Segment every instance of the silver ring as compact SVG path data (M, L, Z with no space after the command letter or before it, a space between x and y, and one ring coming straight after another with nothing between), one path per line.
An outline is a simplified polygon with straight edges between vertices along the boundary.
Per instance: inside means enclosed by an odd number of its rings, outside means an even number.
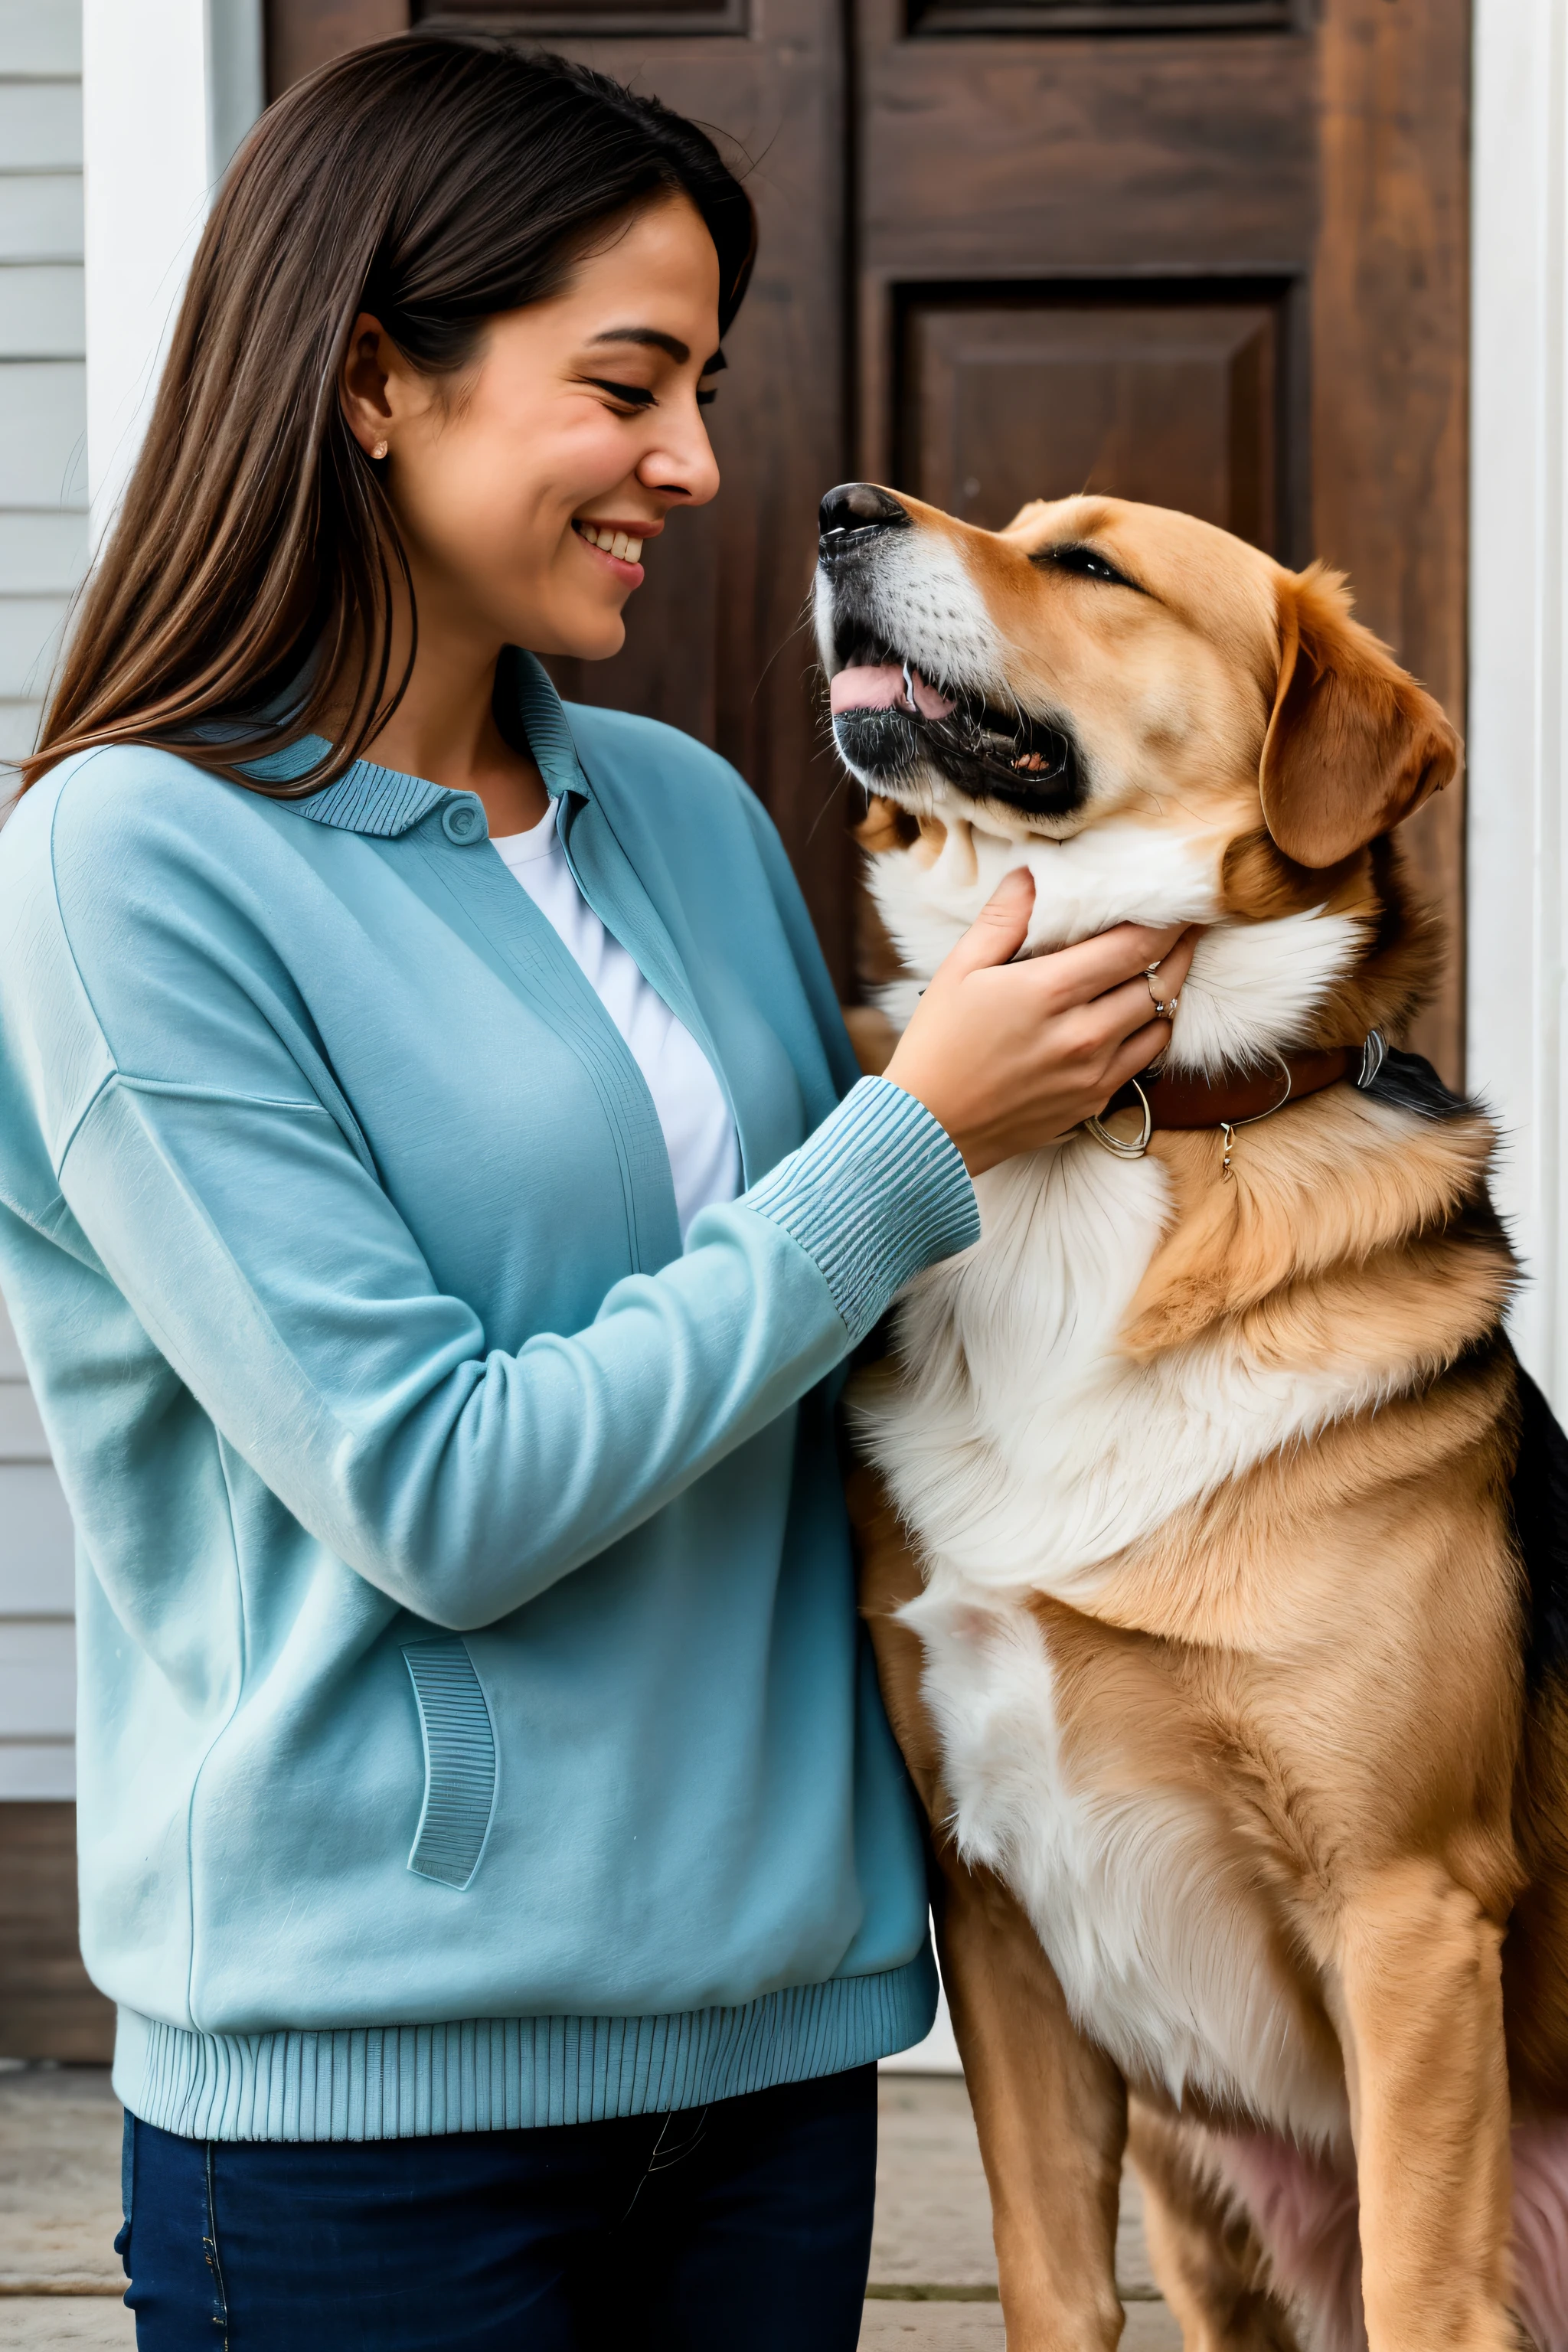
M1135 1077L1130 1081L1142 1108L1142 1126L1141 1135L1135 1143L1124 1142L1107 1129L1099 1115L1092 1115L1083 1122L1086 1131L1103 1148L1117 1157L1126 1160L1136 1160L1145 1156L1153 1129L1152 1111L1148 1097Z

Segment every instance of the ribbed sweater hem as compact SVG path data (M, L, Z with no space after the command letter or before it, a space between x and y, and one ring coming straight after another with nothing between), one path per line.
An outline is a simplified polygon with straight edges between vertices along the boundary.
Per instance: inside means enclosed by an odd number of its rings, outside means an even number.
M122 2104L140 2120L186 2137L223 2141L362 2141L554 2126L682 2109L848 2069L912 2045L929 2032L937 1999L934 1964L929 1945L900 1969L778 1990L744 2005L642 2017L521 2017L369 2028L219 2035L195 2032L120 2008L112 2084Z

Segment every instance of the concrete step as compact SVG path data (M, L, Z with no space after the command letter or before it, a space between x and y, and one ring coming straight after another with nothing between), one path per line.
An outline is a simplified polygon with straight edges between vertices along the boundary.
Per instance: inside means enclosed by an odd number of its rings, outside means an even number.
M55 2347L70 2347L70 2352L134 2352L135 2319L118 2299L101 2296L0 2297L0 2352L55 2352Z
M921 2305L868 2301L860 2338L860 2352L1004 2352L1005 2333L999 2306L933 2303ZM1176 2320L1163 2302L1128 2304L1121 2352L1181 2352L1182 2337Z

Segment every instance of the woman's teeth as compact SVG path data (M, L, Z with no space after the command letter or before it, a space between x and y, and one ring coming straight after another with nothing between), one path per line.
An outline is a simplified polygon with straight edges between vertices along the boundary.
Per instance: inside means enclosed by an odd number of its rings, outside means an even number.
M634 563L640 561L643 542L641 537L629 537L625 531L611 531L590 522L577 521L574 527L590 543L621 560Z

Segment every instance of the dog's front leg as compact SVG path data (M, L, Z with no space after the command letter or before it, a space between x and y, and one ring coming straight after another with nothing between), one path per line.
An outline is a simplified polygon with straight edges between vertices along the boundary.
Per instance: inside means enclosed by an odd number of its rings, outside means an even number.
M896 1613L922 1589L920 1570L879 1480L864 1467L849 1479L848 1500L859 1548L861 1607L871 1634L888 1714L931 1826L940 1874L934 1899L939 1952L990 2190L1008 2352L1110 2352L1122 2332L1122 2310L1114 2287L1114 2247L1126 2121L1126 2094L1119 2071L1075 2032L1057 1978L1027 1917L998 1880L966 1869L945 1832L952 1810L943 1784L940 1741L921 1692L923 1655L918 1638Z
M938 1943L943 1976L989 2186L1008 2352L1111 2352L1121 2334L1123 2316L1114 2276L1115 2239L1127 2116L1125 2084L1116 2067L1076 2031L1054 1971L1025 1913L997 1880L968 1871L945 1841L939 1841Z
M1337 1990L1359 2176L1363 2297L1370 2352L1509 2352L1521 2339L1508 2314L1510 2220L1510 2109L1502 2013L1500 1928L1436 1863L1414 1860L1382 1872L1346 1906Z

